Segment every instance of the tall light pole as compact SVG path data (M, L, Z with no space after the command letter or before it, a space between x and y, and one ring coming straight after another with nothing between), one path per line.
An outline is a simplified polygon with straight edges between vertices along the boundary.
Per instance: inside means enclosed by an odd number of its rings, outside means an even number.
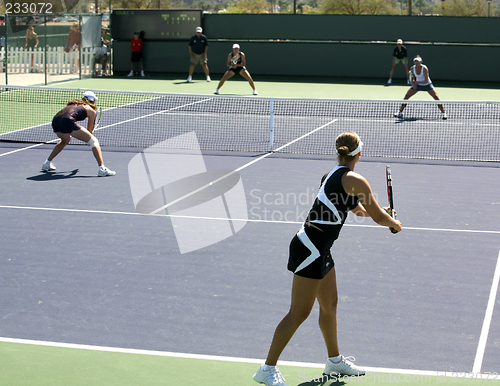
M491 0L487 0L488 8L488 17L492 16L491 15L490 12Z

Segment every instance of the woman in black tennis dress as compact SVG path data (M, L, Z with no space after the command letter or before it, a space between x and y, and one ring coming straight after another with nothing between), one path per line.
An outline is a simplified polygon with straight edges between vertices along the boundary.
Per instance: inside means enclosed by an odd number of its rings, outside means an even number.
M317 298L320 306L319 323L327 348L329 358L326 363L324 373L329 375L333 373L337 375L363 375L365 371L340 354L337 339L337 321L336 316L337 296L336 274L330 249L338 236L350 210L358 216L370 217L380 225L394 228L399 232L402 227L401 222L395 220L378 204L366 179L353 171L360 158L363 143L355 132L346 132L339 135L336 140L336 147L338 155L338 165L323 177L318 194L305 222L299 231L291 241L289 254L288 269L294 273L290 311L277 326L265 364L260 367L254 376L255 381L266 385L285 386L284 379L276 366L279 357L299 326L304 322L309 315Z
M246 57L244 53L240 51L240 47L237 43L233 45L233 51L228 55L227 60L227 65L229 68L223 76L213 94L219 94L219 90L227 80L236 74L239 74L245 78L249 83L253 90L253 95L258 95L254 82L250 74L246 68Z
M91 146L93 154L99 166L98 175L100 177L116 175L116 172L110 170L104 166L101 149L97 138L92 134L96 115L95 111L97 108L95 104L97 97L92 91L86 91L83 95L82 99L73 100L68 102L66 107L64 108L55 115L52 122L53 131L61 140L57 143L49 156L42 166L42 171L52 171L57 170L52 161L64 148L70 141L72 137L81 140ZM88 117L87 130L76 122L85 120Z

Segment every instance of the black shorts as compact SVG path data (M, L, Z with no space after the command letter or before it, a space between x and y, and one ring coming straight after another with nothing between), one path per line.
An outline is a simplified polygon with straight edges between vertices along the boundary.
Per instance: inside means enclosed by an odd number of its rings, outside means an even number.
M323 279L334 266L334 262L329 248L319 251L318 249L314 250L314 244L318 245L315 241L323 236L321 231L314 228L308 227L307 232L307 236L313 245L311 250L301 240L298 235L295 235L290 244L289 251L288 270L299 276L314 279ZM304 268L297 270L302 264L306 264Z
M83 128L78 123L73 120L65 118L66 117L61 117L61 119L55 118L52 123L52 127L54 132L58 132L67 134L71 134L72 132Z
M142 51L138 51L136 52L132 52L131 57L131 62L138 62L143 60L142 53Z
M241 67L233 68L231 67L227 70L230 71L231 71L235 73L235 74L239 74L241 71L242 70L247 68L245 67Z

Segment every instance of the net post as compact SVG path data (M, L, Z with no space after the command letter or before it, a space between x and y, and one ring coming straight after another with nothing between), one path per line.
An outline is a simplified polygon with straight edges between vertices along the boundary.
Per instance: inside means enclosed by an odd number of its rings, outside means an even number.
M271 151L273 150L274 140L274 98L270 98L270 146L269 151Z

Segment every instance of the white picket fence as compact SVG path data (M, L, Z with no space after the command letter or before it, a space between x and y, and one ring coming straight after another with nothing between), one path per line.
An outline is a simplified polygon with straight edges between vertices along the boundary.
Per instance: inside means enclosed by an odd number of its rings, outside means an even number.
M46 48L46 52L41 48L31 49L27 50L19 47L9 47L7 51L2 47L0 54L0 71L5 71L4 66L4 58L7 54L7 64L9 73L31 73L48 71L46 73L57 75L73 73L78 73L80 69L79 62L81 58L81 68L82 74L91 74L93 67L93 48L82 48L81 55L79 51L65 52L64 47L50 47Z

